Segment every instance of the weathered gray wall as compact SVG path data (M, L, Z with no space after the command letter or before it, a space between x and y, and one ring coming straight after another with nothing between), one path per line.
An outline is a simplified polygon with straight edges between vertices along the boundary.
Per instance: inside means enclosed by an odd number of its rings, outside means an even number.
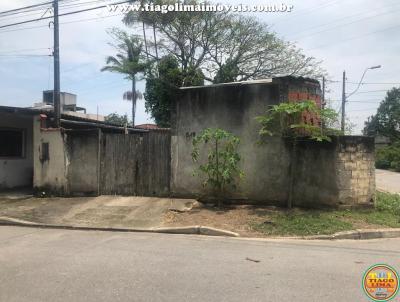
M172 137L172 166L171 189L173 195L190 197L207 193L198 177L193 177L193 172L196 166L193 162L191 156L193 136L198 134L204 129L210 127L216 127L225 129L240 137L241 141L238 151L242 157L241 164L245 177L235 192L231 191L230 198L248 199L256 201L269 199L275 201L286 199L288 182L286 177L289 166L289 153L280 139L274 138L269 140L262 146L256 145L259 139L258 132L260 127L255 117L264 113L268 106L279 103L279 86L267 83L255 84L244 83L235 85L220 85L203 88L197 88L181 90L182 95L176 102L173 116Z
M67 131L66 140L66 149L69 161L67 170L68 190L70 194L75 195L83 194L86 195L97 195L99 191L99 142L99 132L98 128L93 130L75 130Z
M24 130L25 134L25 156L22 158L0 158L0 189L5 189L18 187L31 186L33 179L33 116L28 116L18 115L14 113L0 113L0 128L15 128Z
M102 133L97 129L92 130L55 130L49 131L43 130L39 131L37 145L38 151L35 157L35 189L63 195L94 195L105 194L153 196L168 196L170 181L170 132L166 130L152 130L148 132L128 134ZM40 160L40 150L42 142L49 142L50 159L45 161Z
M202 180L192 174L197 166L193 162L191 156L193 137L206 128L222 128L240 137L241 143L238 151L242 158L240 165L245 174L245 178L239 184L236 190L228 191L227 197L233 199L243 199L251 202L286 203L288 197L291 145L279 138L266 138L263 145L258 145L260 124L254 118L263 114L269 105L288 100L314 99L319 102L319 85L313 82L299 80L293 81L278 80L271 82L265 81L217 85L182 89L180 97L174 102L172 118L172 160L171 195L183 197L195 197L207 194L210 190L201 186ZM295 204L307 206L331 206L369 203L375 189L372 171L373 163L373 149L370 149L369 138L344 138L328 144L321 144L314 142L300 145L298 149L298 158L295 188ZM366 143L369 147L363 149L365 161L360 159L364 169L368 165L369 172L362 176L368 184L368 192L362 191L357 181L353 181L350 189L344 184L340 155L342 151L349 157L345 142L354 142L357 148ZM344 190L352 190L352 199L342 198ZM357 173L353 169L350 173Z
M67 171L69 162L65 146L65 134L59 129L40 129L40 122L37 116L34 121L34 177L33 186L36 191L46 192L50 191L55 194L60 195L64 195L68 193ZM42 157L42 143L47 143L49 147L49 157L46 161Z

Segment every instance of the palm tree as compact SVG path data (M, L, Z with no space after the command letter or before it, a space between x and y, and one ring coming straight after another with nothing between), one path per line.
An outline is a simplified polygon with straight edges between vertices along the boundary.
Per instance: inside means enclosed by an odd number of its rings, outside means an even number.
M136 81L143 79L143 77L139 77L139 75L144 75L149 66L150 62L146 61L143 56L143 45L140 38L134 35L130 35L123 31L115 31L112 33L119 43L115 46L119 52L114 56L108 56L106 59L106 66L101 69L101 71L109 71L124 74L126 78L132 81L132 90L128 93L124 93L124 99L132 101L132 126L135 125L136 102L140 94L136 91Z

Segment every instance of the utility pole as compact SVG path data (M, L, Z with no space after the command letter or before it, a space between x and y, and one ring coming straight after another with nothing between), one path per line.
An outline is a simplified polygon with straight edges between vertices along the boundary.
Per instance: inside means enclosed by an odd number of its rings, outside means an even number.
M341 129L344 134L345 128L345 107L347 99L357 92L363 82L363 80L368 70L378 69L382 67L381 65L375 65L377 66L372 66L365 69L359 82L357 88L352 92L346 95L345 85L346 81L346 75L345 71L343 71L343 75L342 94L342 111Z
M325 85L326 87L325 77L323 77L322 80L322 96L321 105L321 109L324 109L325 107Z
M59 45L59 23L58 0L54 0L53 4L54 12L54 50L53 54L54 58L54 88L53 95L54 117L54 125L56 128L60 128L61 109L60 98L60 68Z
M345 85L346 79L346 75L345 71L343 71L343 75L342 92L342 98L341 115L341 130L344 134L345 128L345 110L346 98Z

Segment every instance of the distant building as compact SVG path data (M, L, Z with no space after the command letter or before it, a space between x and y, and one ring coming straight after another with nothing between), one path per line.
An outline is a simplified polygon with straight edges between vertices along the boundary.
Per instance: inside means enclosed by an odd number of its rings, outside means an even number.
M145 132L145 130L120 127L100 120L94 115L71 111L64 111L61 115L61 129L52 128L54 115L51 110L52 106L47 105L43 107L24 108L4 106L0 106L0 190L16 188L31 188L36 184L48 184L54 187L60 186L65 179L64 172L65 166L70 166L70 159L66 159L64 141L74 133L80 133L83 142L75 145L77 152L85 147L84 143L90 140L94 134L111 132L123 134L132 132L139 133ZM87 158L79 157L77 161L79 162L78 166L82 166L88 162ZM94 153L89 153L88 158L92 160L97 158L98 152L93 147ZM84 182L80 178L77 182ZM92 173L87 173L86 177Z
M99 121L104 121L105 117L101 115L95 114L89 114L86 112L86 108L77 106L77 96L78 95L66 92L61 92L60 95L61 109L61 113L72 116L94 120ZM53 90L46 90L48 91L43 91L43 95L42 102L34 103L33 107L29 107L32 109L36 109L40 110L49 111L53 110L54 99Z
M140 125L135 125L135 128L144 129L159 129L159 127L155 124L142 124Z

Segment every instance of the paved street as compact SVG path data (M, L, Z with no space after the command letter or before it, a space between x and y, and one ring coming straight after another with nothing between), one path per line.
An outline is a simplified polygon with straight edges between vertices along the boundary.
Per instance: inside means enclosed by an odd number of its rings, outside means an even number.
M320 301L368 301L361 290L361 278L367 268L376 263L387 263L400 270L400 239L389 239L369 241L332 241L257 240L140 233L122 233L57 230L1 226L0 231L0 301L138 301Z
M391 193L399 193L400 195L400 173L393 172L385 170L376 169L376 185L377 189L383 191Z

